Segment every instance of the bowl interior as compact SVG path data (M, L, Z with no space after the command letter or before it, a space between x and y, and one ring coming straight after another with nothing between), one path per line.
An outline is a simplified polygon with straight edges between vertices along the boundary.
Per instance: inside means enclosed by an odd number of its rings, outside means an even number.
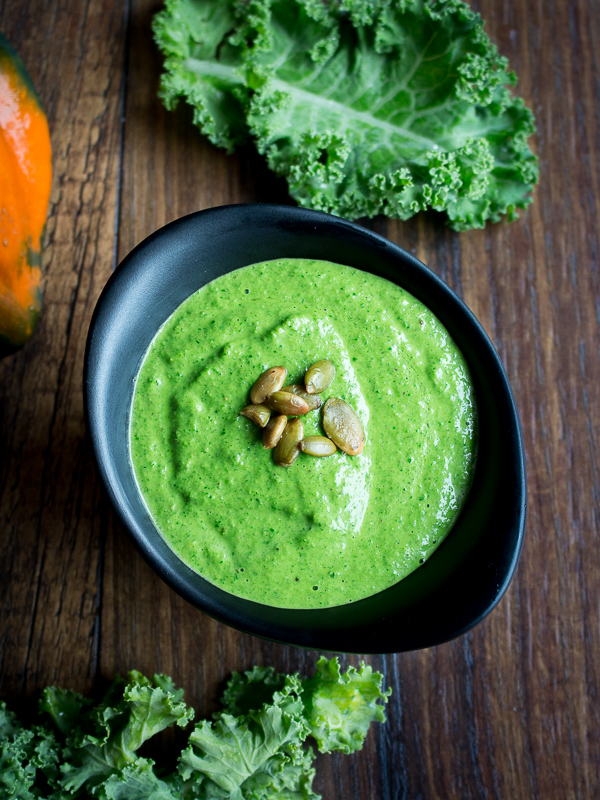
M144 241L123 261L101 294L89 332L85 370L85 398L89 429L100 472L115 508L143 555L171 586L193 604L234 627L280 642L330 651L362 653L397 652L440 644L464 632L483 618L497 604L512 577L520 551L525 522L526 494L523 455L518 419L510 387L495 350L474 316L447 286L415 258L383 238L340 218L286 206L241 205L216 208L194 214L167 225ZM279 609L238 598L215 587L185 566L166 544L151 521L137 487L129 454L128 426L135 379L149 344L159 328L183 300L207 282L227 272L257 262L283 257L326 259L369 271L396 282L426 304L446 327L469 363L477 400L479 424L479 448L474 482L463 511L450 534L424 565L396 585L376 595L348 605L318 610Z

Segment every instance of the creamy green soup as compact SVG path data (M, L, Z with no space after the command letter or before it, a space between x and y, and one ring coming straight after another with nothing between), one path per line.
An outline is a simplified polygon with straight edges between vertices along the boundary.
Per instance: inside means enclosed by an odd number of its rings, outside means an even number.
M141 491L159 532L183 561L209 581L235 595L278 607L307 608L334 606L359 600L397 583L426 560L446 536L461 509L472 479L476 446L476 414L472 387L465 360L441 323L422 303L394 284L372 274L330 262L295 259L282 259L249 266L214 280L185 301L165 323L151 345L138 377L131 416L131 456ZM288 370L287 383L301 383L308 366L325 358L336 364L336 379L322 397L339 397L353 407L363 424L366 446L355 458L340 452L322 459L301 454L290 468L278 467L262 445L260 430L238 411L249 402L248 393L255 380L265 369L283 364ZM305 435L323 434L318 410L303 416Z

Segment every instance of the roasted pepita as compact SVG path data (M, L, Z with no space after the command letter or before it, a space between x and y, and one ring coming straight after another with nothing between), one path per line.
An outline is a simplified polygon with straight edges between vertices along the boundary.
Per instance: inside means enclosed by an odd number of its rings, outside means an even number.
M294 385L289 385L281 389L281 391L291 393L304 399L308 404L311 411L320 408L322 404L322 400L317 394L309 394L304 386L293 384Z
M305 437L300 444L300 448L302 452L312 456L323 457L333 455L337 450L336 444L331 439L321 436L316 435Z
M270 419L271 411L266 405L258 404L252 404L243 408L239 413L251 420L260 428L265 428Z
M274 461L277 465L287 467L293 464L300 452L299 445L303 438L304 432L302 421L299 419L294 419L289 421L277 445L273 450L273 457Z
M263 447L266 449L273 449L279 442L287 424L287 417L284 415L279 415L270 419L263 432L262 439Z
M265 405L272 410L280 414L284 414L288 416L300 416L306 414L310 409L309 405L303 398L291 393L282 391L276 391L269 395L265 400Z
M329 398L323 406L322 421L325 432L341 450L352 456L360 454L364 447L364 434L361 423L356 413L349 405L339 398Z
M251 404L263 404L268 395L281 389L287 375L287 369L282 366L277 366L269 369L262 373L252 387L250 394Z
M306 391L310 394L320 394L330 386L334 379L335 375L335 366L330 360L320 360L312 365L307 371L305 375L305 379Z

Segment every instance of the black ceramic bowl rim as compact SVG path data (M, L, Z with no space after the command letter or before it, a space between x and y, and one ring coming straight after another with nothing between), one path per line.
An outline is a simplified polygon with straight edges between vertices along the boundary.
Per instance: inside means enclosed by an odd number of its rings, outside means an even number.
M519 421L510 386L497 352L472 312L442 280L411 254L377 234L341 218L289 206L245 204L212 208L175 220L148 237L126 257L108 281L98 301L90 327L85 358L84 393L88 427L99 471L115 510L144 557L167 583L193 605L230 626L274 641L331 652L366 653L399 652L441 644L471 629L496 606L510 583L520 555L526 518L526 479ZM153 524L140 495L129 456L129 414L136 376L148 346L160 326L191 293L219 275L249 264L285 257L325 259L363 269L393 280L426 304L445 325L469 364L475 388L479 418L479 449L474 481L465 506L451 533L426 563L398 584L362 601L326 609L281 609L252 602L222 591L189 569L168 547Z

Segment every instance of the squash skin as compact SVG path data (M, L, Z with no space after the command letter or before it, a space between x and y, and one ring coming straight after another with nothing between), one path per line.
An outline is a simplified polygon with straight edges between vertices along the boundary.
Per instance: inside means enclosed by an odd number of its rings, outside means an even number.
M30 339L37 321L42 301L41 280L41 261L42 239L51 188L51 149L47 120L30 79L19 57L0 32L0 357L15 352Z

